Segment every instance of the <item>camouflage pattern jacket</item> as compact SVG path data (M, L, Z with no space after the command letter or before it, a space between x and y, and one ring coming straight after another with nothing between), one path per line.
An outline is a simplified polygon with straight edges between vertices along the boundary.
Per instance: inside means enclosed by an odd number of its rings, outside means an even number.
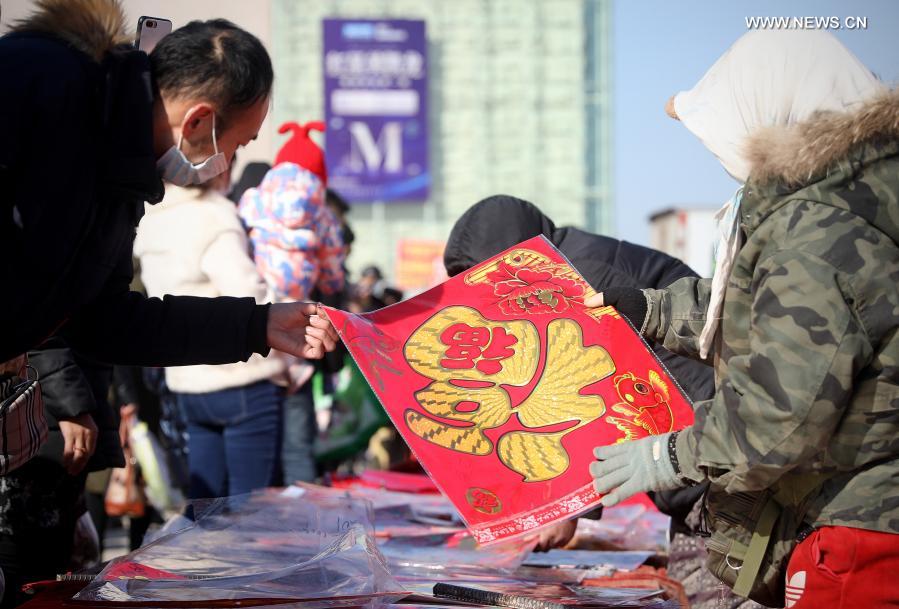
M805 124L763 131L753 137L749 149L753 168L745 190L740 214L744 240L726 288L723 318L715 346L716 398L696 404L696 423L678 436L677 453L683 473L692 479L710 478L714 490L732 493L773 488L784 474L824 473L830 476L805 517L813 526L836 525L899 533L899 91L893 91L853 112L820 114ZM698 338L705 319L711 281L685 278L662 290L646 290L650 306L645 334L673 351L698 358Z

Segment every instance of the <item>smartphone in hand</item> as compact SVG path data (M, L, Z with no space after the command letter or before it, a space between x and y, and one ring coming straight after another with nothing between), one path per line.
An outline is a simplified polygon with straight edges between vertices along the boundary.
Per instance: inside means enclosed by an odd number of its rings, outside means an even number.
M160 40L172 31L172 24L171 20L154 17L145 16L141 16L138 21L135 45L138 49L149 54Z

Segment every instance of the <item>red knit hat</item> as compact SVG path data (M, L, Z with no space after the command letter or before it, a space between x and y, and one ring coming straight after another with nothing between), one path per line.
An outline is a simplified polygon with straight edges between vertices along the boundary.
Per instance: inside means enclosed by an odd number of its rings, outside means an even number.
M322 181L323 185L327 185L327 172L325 162L324 152L309 136L309 130L325 131L325 124L320 121L313 121L302 125L292 122L284 123L279 129L279 133L283 134L292 131L294 135L282 146L275 159L275 165L285 162L294 163L318 176Z

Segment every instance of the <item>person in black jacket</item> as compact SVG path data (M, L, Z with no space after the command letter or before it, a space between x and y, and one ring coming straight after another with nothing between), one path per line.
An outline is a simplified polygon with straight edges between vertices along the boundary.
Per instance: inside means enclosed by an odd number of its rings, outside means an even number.
M52 459L71 475L76 476L85 471L97 471L111 467L123 467L122 452L119 445L119 419L108 404L107 397L112 377L112 367L70 349L60 337L53 337L44 343L40 350L28 351L29 363L38 372L49 429L48 440L40 449L38 456ZM83 417L85 425L92 425L93 431L89 438L90 446L80 445L80 436L66 432L66 425Z
M41 350L28 352L29 362L40 376L46 417L49 428L48 439L35 457L21 467L0 478L0 567L4 573L6 588L3 606L11 606L24 598L18 591L22 584L39 579L51 578L70 569L76 525L87 508L83 491L88 472L124 465L118 435L118 418L106 402L111 373L110 367L70 350L62 339L55 337L44 343Z
M232 363L273 348L314 360L335 348L336 334L314 303L259 305L251 298L146 297L129 289L133 273L131 253L135 230L146 203L155 204L164 196L163 179L181 185L204 182L226 169L236 149L254 139L268 111L273 79L271 60L258 39L226 20L193 21L161 40L150 56L133 48L124 28L124 16L116 0L41 0L37 11L0 39L0 276L5 283L0 305L0 365L30 353L43 373L60 429L46 449L60 460L39 458L0 480L0 561L8 577L3 607L19 602L18 584L54 574L68 542L54 520L79 500L83 469L96 448L98 429L91 415L105 382L98 362L150 366ZM54 390L58 379L69 388L61 392ZM57 499L51 505L41 499L49 493Z
M135 227L143 212L143 202L156 203L164 196L162 177L179 184L202 182L225 169L236 149L254 139L267 112L273 79L270 57L257 38L225 20L192 22L164 38L149 56L132 48L124 32L124 17L116 0L43 0L37 12L0 39L0 232L0 273L7 285L0 303L0 363L20 355L57 333L72 347L103 362L140 365L220 364L246 360L254 352L267 353L270 347L316 359L333 346L337 336L312 304L257 305L252 299L179 297L147 298L128 289L132 274L131 251Z
M463 214L455 224L449 236L444 254L444 264L449 275L454 276L525 240L542 235L555 245L592 287L601 292L607 286L664 287L683 277L696 277L696 273L681 261L659 251L571 227L559 228L532 203L511 196L497 195L478 202ZM652 345L653 350L688 396L694 401L708 399L715 393L712 368L701 363L672 353L658 345ZM671 492L654 494L653 500L662 511L672 516L672 532L683 533L689 531L685 519L704 490L701 486ZM576 521L545 529L537 547L544 549L565 545L574 534Z

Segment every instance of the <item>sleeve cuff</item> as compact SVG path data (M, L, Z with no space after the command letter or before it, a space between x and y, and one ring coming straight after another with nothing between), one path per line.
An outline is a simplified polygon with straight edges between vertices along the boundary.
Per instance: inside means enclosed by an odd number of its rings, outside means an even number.
M248 327L248 348L251 353L258 353L264 356L268 355L270 351L267 339L267 327L270 304L256 305L255 306L251 315Z
M698 468L695 450L695 443L692 426L684 429L676 434L675 450L678 466L678 474L682 477L695 483L703 482L706 478L705 474Z
M643 322L639 330L640 336L645 336L645 333L653 312L654 304L652 297L647 292L647 290L642 290L646 303L646 311Z
M644 323L641 329L641 334L653 341L658 341L657 335L660 325L660 313L661 293L665 290L659 289L655 289L647 288L642 290L646 300L647 309Z

